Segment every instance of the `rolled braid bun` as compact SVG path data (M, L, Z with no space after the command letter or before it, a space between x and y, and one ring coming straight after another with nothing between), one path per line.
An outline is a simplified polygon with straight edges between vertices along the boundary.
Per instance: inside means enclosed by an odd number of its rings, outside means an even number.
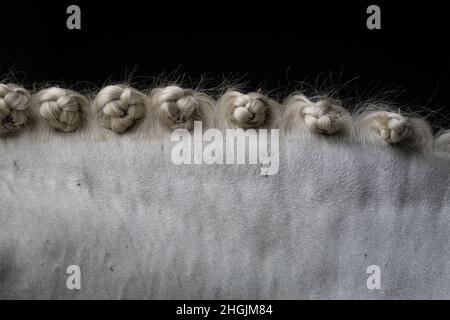
M358 135L367 137L371 139L381 141L389 145L402 144L410 146L423 146L433 141L433 136L431 128L425 120L416 118L410 118L399 113L388 111L369 111L360 115L356 121L355 127L358 133Z
M169 128L173 130L178 129L184 129L191 130L193 127L194 121L201 120L202 116L201 112L200 103L195 94L195 91L191 89L186 89L176 86L168 86L157 91L155 95L155 101L157 105L157 111L159 119Z
M280 109L278 104L259 92L253 92L246 94L241 93L237 91L228 91L223 95L218 104L221 120L227 127L242 128L246 129L251 128L267 128L272 126L280 113Z
M348 125L350 118L350 113L343 107L327 99L323 99L313 102L305 96L301 94L296 94L289 98L286 103L286 113L287 121L303 123L311 132L323 134L333 134L343 130Z
M27 122L29 117L28 110L31 95L27 90L14 84L4 84L0 83L0 135L4 135L16 132L23 128Z
M251 94L241 96L237 98L235 102L235 106L232 117L232 120L242 128L256 128L260 126L265 123L266 117L266 111L268 108L268 106L264 99L257 94Z
M118 85L104 87L97 95L94 102L94 108L101 125L106 128L110 129L114 132L118 133L122 133L135 124L135 122L143 117L145 113L145 96L137 90L126 86Z
M45 89L38 93L39 113L52 128L65 132L70 132L76 130L82 125L84 117L83 116L83 108L89 105L88 101L85 97L78 93L73 91L56 87Z

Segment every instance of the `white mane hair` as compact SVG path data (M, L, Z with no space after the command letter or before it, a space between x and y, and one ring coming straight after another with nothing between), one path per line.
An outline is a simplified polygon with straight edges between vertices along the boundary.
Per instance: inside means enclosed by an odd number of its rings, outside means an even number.
M352 114L344 108L337 99L319 98L313 102L301 93L294 93L283 102L283 121L281 127L287 135L302 135L307 136L314 135L329 136L333 135L342 139L358 143L378 144L392 147L411 148L429 152L448 153L449 133L444 131L433 136L432 126L424 119L415 117L401 111L394 111L392 107L379 103L371 102L364 104Z
M31 139L44 140L49 139L53 135L75 135L82 139L113 139L125 134L138 139L167 140L173 130L180 128L192 130L194 121L202 121L203 129L214 128L224 129L231 128L254 128L281 129L286 136L297 135L308 137L324 138L334 136L356 143L363 143L405 147L445 155L449 153L450 136L448 132L444 131L434 136L430 125L423 119L414 117L394 110L385 104L369 103L351 114L338 99L324 96L309 98L297 91L290 95L281 103L259 92L242 93L234 89L229 89L216 99L199 89L183 88L177 85L162 86L140 91L125 83L104 86L94 97L68 89L54 86L42 89L33 94L17 84L0 84L0 137L5 139L27 134Z
M239 128L246 129L253 128L251 129L265 128L267 129L276 128L280 125L281 115L281 108L280 104L259 92L252 92L245 94L235 90L227 90L218 101L216 108L218 116L218 127L221 129L234 129Z

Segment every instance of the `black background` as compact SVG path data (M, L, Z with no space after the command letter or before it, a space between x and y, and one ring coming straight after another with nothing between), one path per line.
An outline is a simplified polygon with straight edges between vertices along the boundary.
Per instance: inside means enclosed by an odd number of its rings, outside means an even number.
M430 1L418 3L397 1L385 2L313 1L271 1L267 2L227 1L188 2L162 1L73 1L48 2L38 1L2 3L0 25L3 34L0 46L0 77L38 88L45 83L63 85L81 90L94 90L108 82L130 81L139 88L150 88L162 78L189 86L201 85L207 88L216 88L226 79L230 82L243 84L246 90L261 89L280 99L295 90L306 87L309 94L332 91L333 95L344 100L348 107L367 98L385 99L403 108L429 117L436 129L450 126L450 55L448 50L447 13L444 3ZM68 30L66 26L66 9L71 3L81 6L82 30ZM382 30L370 30L366 29L367 8L371 3L381 6Z

